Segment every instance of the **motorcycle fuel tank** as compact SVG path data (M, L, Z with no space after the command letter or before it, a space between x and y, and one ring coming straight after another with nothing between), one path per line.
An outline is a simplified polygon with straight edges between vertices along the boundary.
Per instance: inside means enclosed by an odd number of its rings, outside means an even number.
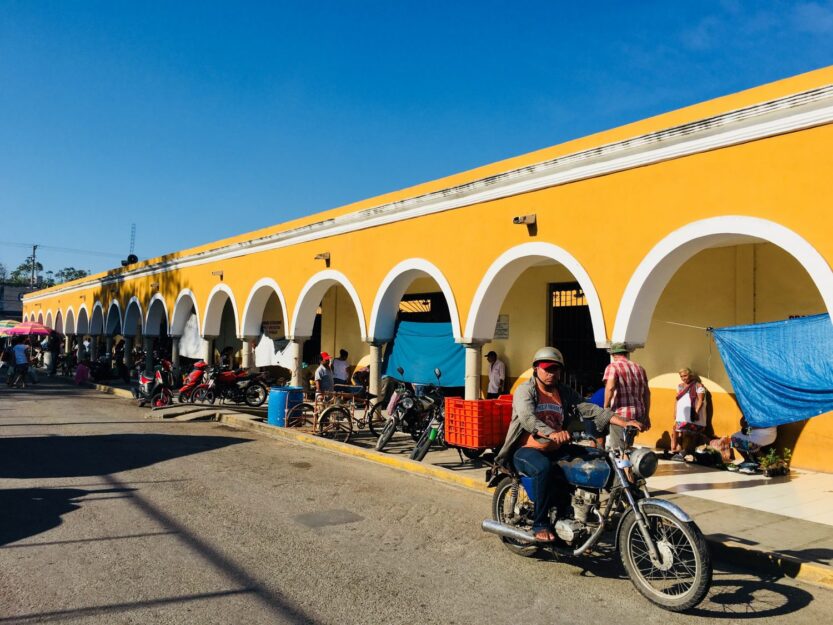
M566 455L558 459L555 463L563 474L563 478L569 483L579 487L599 489L605 487L611 477L612 471L606 456L593 448L571 445Z

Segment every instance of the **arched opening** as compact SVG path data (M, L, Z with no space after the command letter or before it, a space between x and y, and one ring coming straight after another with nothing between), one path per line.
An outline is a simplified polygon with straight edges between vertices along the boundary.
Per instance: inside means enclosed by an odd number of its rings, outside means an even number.
M63 313L59 309L55 316L54 329L59 333L64 334L64 324Z
M98 336L104 333L104 320L103 307L101 302L95 302L90 320L90 334L94 336Z
M171 357L171 343L168 333L168 317L166 304L162 295L156 294L151 299L148 305L147 313L144 326L144 337L153 337L153 342L152 349L161 357L168 359Z
M311 364L320 362L320 352L325 351L336 356L343 349L349 352L349 359L353 365L367 354L365 316L356 290L344 274L333 270L325 270L312 277L303 288L295 308L291 329L291 336L300 339L305 339L303 349L303 361Z
M79 309L76 324L76 333L81 337L88 336L90 332L89 316L86 305L82 305Z
M192 361L202 359L205 354L204 344L200 332L200 320L195 295L188 289L183 289L178 295L174 307L170 325L171 325L170 333L173 341L178 342L178 349L181 358L189 359L184 364L183 370L187 370Z
M118 301L114 300L109 307L106 319L105 328L105 334L111 336L122 335L122 317L120 305Z
M42 312L39 312L38 315L37 323L43 325L44 319L44 317Z
M132 297L127 304L124 315L123 334L130 337L141 337L143 334L143 318L142 309L137 297Z
M483 354L493 350L506 366L506 391L517 380L528 376L531 356L541 345L555 345L563 352L566 364L564 381L581 393L591 392L602 385L601 378L609 357L603 349L606 345L606 331L599 298L590 277L580 263L563 248L547 243L528 243L507 250L492 263L481 282L472 301L464 333L466 342L483 343ZM484 362L483 385L488 381L489 367Z
M65 329L65 334L70 335L75 335L76 333L75 315L74 311L71 306L67 311L66 315L66 319L64 323Z
M613 339L644 347L633 356L648 372L652 394L652 430L642 439L651 444L666 445L672 426L680 368L690 368L700 376L709 393L709 427L716 435L727 435L739 430L740 411L734 397L730 380L707 328L763 323L829 311L833 297L833 271L803 238L777 224L756 218L726 217L695 222L669 235L646 256L627 286L617 316ZM833 434L833 415L828 414L805 421L779 426L779 444L793 449L795 464L809 468L820 454L813 447ZM814 468L829 469L816 464Z
M289 362L280 356L287 343L286 336L288 329L285 298L278 284L272 278L263 278L252 287L244 307L242 328L245 340L252 341L254 348L254 367L282 367L288 369ZM275 376L285 373L274 370Z
M54 321L52 312L51 310L47 312L47 313L45 321L45 325L50 328L54 329Z
M214 343L210 353L210 360L216 362L225 360L230 366L239 366L242 360L241 354L242 342L239 338L237 306L233 293L227 285L220 284L213 289L208 298L203 326L204 338Z

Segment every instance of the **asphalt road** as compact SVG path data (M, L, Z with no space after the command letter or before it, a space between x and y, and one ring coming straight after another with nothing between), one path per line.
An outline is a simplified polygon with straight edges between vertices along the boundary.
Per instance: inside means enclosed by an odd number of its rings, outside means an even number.
M615 558L558 561L516 557L478 528L491 503L487 497L360 460L256 436L214 423L182 423L157 421L125 400L63 385L45 383L21 392L0 388L0 623L283 623L464 624L617 622L621 624L688 623L717 619L730 623L766 618L768 623L825 623L833 612L833 592L783 579L766 579L718 566L710 598L690 614L675 615L653 607L634 590Z

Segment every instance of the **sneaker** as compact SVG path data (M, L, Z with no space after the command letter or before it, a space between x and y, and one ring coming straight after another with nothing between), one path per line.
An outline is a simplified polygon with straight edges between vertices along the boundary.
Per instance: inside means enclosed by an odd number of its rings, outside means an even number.
M759 473L760 471L759 467L757 463L748 462L746 463L742 463L739 467L738 472L742 474L746 474L750 475Z

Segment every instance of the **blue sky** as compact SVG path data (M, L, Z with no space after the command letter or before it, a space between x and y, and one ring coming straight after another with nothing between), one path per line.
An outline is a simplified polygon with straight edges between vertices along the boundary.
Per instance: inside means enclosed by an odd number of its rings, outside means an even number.
M833 0L809 2L734 1L500 2L399 1L333 2L0 1L0 248L0 262L14 269L29 252L14 242L126 255L131 222L137 223L136 254L147 258L273 224L502 159L739 90L833 64ZM71 266L100 271L118 265L119 257L42 249L38 255L48 270Z

